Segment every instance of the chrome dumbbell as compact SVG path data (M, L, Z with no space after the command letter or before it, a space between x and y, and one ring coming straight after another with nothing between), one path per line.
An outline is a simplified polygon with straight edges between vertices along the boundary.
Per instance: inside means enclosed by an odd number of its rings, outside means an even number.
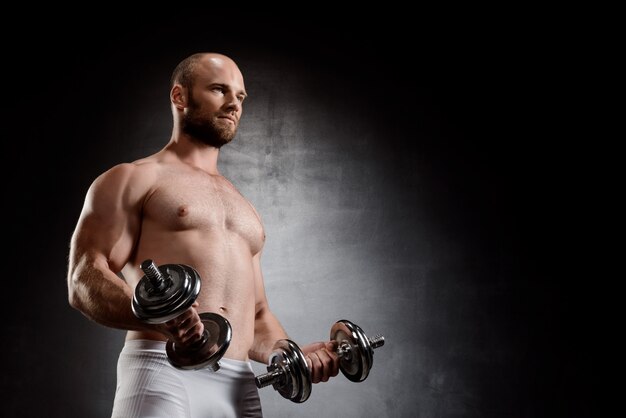
M132 302L132 310L139 319L153 324L166 322L178 316L190 307L195 301L201 289L201 282L200 277L196 270L189 266L182 264L167 264L157 267L153 261L149 259L143 262L140 267L145 274L136 286ZM169 362L175 367L181 369L194 370L209 367L216 372L219 368L219 361L229 346L232 336L231 326L227 319L215 313L206 312L199 315L204 326L204 331L201 339L187 346L177 345L169 339L166 344L166 351Z
M255 378L256 387L261 388L271 385L285 398L297 403L305 402L310 396L312 384L310 372L304 354L296 343L287 339L276 341L267 368L268 372ZM360 382L366 379L373 364L373 350L384 345L385 339L380 334L370 340L360 327L348 320L339 320L331 327L330 339L337 342L337 354L340 358L340 369L347 378L354 382Z

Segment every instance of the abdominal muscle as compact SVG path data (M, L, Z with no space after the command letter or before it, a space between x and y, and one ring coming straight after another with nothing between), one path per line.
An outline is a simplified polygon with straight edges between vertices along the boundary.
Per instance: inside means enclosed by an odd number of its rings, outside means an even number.
M141 238L135 255L122 271L125 279L133 290L144 274L138 267L145 259L152 259L157 266L165 264L184 264L192 267L199 273L201 280L201 289L196 301L200 305L196 308L198 313L209 312L218 314L226 318L232 327L232 340L224 357L244 361L248 360L248 353L252 345L254 336L255 302L255 284L252 257L249 244L238 234L223 228L217 228L209 230L161 231L157 228L150 228L149 222L143 225ZM136 339L167 340L164 335L158 332L132 331L127 332L127 340Z

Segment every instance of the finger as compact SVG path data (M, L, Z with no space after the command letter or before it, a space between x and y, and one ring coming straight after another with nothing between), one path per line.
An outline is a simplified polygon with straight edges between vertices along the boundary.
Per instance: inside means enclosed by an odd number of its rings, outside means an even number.
M304 354L307 355L325 347L327 343L323 342L316 342L314 343L308 344L304 346L301 348Z
M332 367L332 360L330 354L325 350L320 350L316 352L319 358L321 363L320 378L322 382L327 382L331 376L330 375Z
M178 327L183 323L194 316L194 310L192 309L187 309L175 317L166 322L166 325L172 327Z
M198 315L193 315L184 322L180 324L179 328L184 335L183 335L182 339L188 343L196 341L200 339L204 330L204 325Z
M178 324L179 327L184 329L189 328L194 326L201 321L199 314L193 309L189 309L179 316L180 320Z
M317 353L313 353L309 355L309 359L310 358L312 363L311 374L312 383L316 383L320 382L321 378L322 371L322 363Z
M337 354L336 350L329 350L327 352L330 360L329 365L329 375L330 377L334 377L338 375L340 363L340 359L338 354Z
M181 338L185 335L185 331L179 327L179 322L174 320L171 320L164 323L165 328L171 339L172 339L176 342L180 342Z
M204 326L202 322L198 322L193 326L187 329L182 338L181 339L183 345L189 345L201 340L204 329Z
M194 309L188 309L176 317L165 323L168 330L172 335L174 340L180 344L184 344L186 341L199 339L202 333L198 334L197 333L198 324L200 324L200 328L203 332L203 326L200 317Z

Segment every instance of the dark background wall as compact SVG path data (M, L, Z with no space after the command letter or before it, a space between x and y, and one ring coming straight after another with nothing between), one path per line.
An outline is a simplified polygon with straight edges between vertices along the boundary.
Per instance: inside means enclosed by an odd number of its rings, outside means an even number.
M108 167L159 150L172 132L167 85L172 68L190 52L217 50L233 57L241 65L249 95L238 138L222 151L220 169L259 210L268 232L263 267L270 304L294 340L304 343L328 338L331 323L342 318L353 320L369 334L384 333L388 343L375 352L374 368L365 383L351 383L342 376L315 388L306 404L292 404L270 388L261 390L266 416L497 417L582 416L589 414L597 383L587 360L594 340L593 319L580 305L594 290L581 288L569 273L576 263L576 233L572 229L574 170L560 112L573 93L565 87L571 75L565 71L569 42L546 21L529 17L476 20L445 14L386 12L360 20L341 17L291 21L269 15L241 17L231 11L212 12L188 9L155 16L98 16L105 11L84 12L76 19L38 21L23 18L22 33L32 33L34 41L7 42L5 61L5 107L9 108L10 137L5 137L6 160L17 166L6 175L5 232L15 240L8 257L17 272L3 293L6 329L2 386L6 416L51 416L108 417L115 388L115 368L124 333L91 323L67 304L65 275L69 240L90 182ZM257 363L257 375L266 369Z

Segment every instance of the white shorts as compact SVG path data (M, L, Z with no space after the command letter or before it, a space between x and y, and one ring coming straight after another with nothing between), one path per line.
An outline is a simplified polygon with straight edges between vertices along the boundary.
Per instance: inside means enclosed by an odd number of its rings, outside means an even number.
M258 390L255 384L255 376L250 362L221 358L220 368L216 373L209 368L198 370L181 370L172 366L167 359L165 351L165 342L148 340L131 340L126 342L119 356L117 370L117 384L112 414L112 418L129 418L134 417L149 418L214 418L263 417Z

